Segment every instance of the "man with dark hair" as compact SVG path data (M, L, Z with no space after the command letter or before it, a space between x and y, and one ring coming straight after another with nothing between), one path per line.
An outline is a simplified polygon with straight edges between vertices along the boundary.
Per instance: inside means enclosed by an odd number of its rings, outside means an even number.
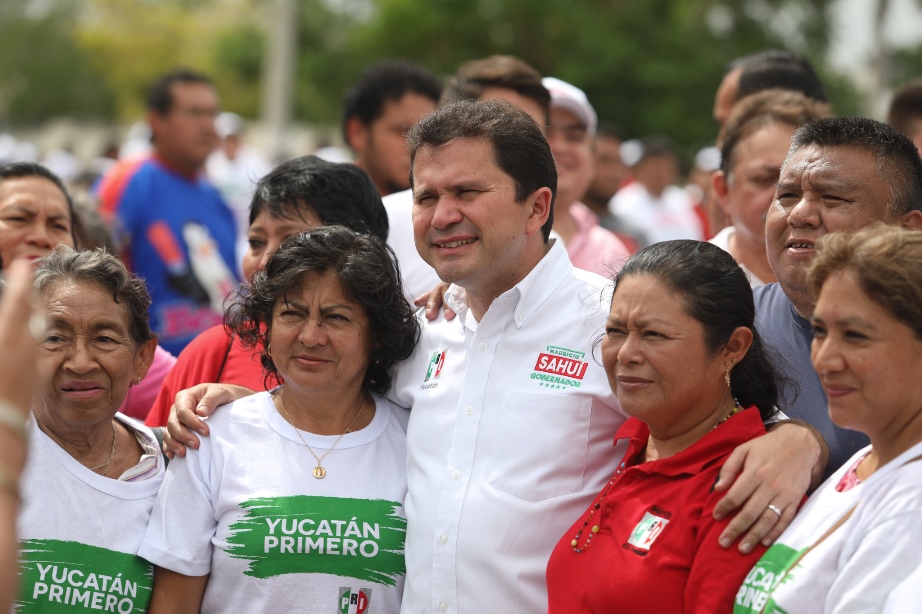
M785 50L769 49L739 58L729 63L715 97L714 118L722 126L728 118L733 105L744 97L769 89L780 89L797 91L810 98L827 103L828 97L824 87L811 63L805 57Z
M151 129L153 150L152 155L122 167L119 175L103 182L100 187L101 210L111 223L127 264L146 281L151 297L151 326L158 335L162 347L177 355L192 338L204 330L222 321L224 299L237 283L235 247L236 228L232 213L202 172L207 158L218 142L214 124L219 104L218 93L207 76L188 70L178 70L162 76L149 89L147 120Z
M442 104L463 100L506 100L528 113L543 130L548 125L550 94L541 82L542 77L538 71L521 60L511 56L497 55L465 62L447 82L442 95ZM415 247L411 217L413 199L410 191L406 190L384 198L390 224L390 234L388 243L394 251L400 264L406 296L411 302L417 297L428 293L441 282L435 271L420 256Z
M910 138L922 154L922 78L916 78L906 83L897 90L891 102L888 114L887 123L903 134Z
M505 100L526 111L542 127L546 129L550 103L550 94L543 85L541 74L528 64L513 56L496 55L465 62L449 80L443 93L443 102L459 100Z
M819 430L829 445L831 457L827 476L868 442L864 435L836 427L828 417L826 396L820 381L810 362L810 351L813 335L810 322L815 302L806 285L806 273L821 237L831 232L851 231L876 221L922 229L922 162L912 142L888 125L866 118L841 117L820 119L806 124L795 131L766 220L766 240L768 260L779 283L755 288L756 323L764 340L790 362L789 375L798 383L799 391L784 390L779 408L789 416L806 420Z
M765 216L773 199L780 171L789 150L794 130L809 121L830 115L829 105L815 100L793 91L768 90L745 98L736 105L722 131L720 169L712 175L713 192L731 224L723 229L710 241L730 253L749 276L753 288L776 280L767 260L765 242Z
M407 61L391 60L376 63L365 71L358 82L346 95L344 101L343 133L346 141L356 155L356 164L368 173L382 196L408 188L409 163L405 139L407 131L423 117L435 109L441 93L441 87L437 78L427 71Z
M595 173L583 201L590 209L604 220L609 215L608 204L611 199L628 178L629 172L620 155L620 148L624 138L622 133L613 126L604 122L600 122L597 128L595 137L593 141L593 153Z

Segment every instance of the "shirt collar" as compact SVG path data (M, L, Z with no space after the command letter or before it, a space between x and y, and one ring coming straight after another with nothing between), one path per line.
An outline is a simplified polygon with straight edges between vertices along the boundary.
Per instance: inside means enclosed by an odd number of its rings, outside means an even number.
M765 432L759 410L755 407L751 407L731 417L725 422L709 432L688 448L670 457L632 466L648 443L649 428L638 419L631 417L618 430L615 440L628 439L628 450L625 456L625 462L634 470L647 474L656 474L670 476L699 473L715 459L735 447Z
M517 328L521 328L533 313L537 311L573 271L573 267L561 242L553 241L549 250L528 275L512 288L501 295L503 297L512 296L517 297L514 313L514 320ZM452 284L445 293L445 304L457 313L462 323L472 329L476 330L476 322L469 310L466 292L462 287Z

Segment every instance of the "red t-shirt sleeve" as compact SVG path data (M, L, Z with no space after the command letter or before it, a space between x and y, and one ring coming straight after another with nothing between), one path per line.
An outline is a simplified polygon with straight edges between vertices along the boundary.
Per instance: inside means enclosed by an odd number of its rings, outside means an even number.
M230 339L222 326L215 326L196 337L180 354L173 367L164 379L162 385L145 422L149 426L165 426L176 394L181 391L201 383L218 381L221 366L227 356Z

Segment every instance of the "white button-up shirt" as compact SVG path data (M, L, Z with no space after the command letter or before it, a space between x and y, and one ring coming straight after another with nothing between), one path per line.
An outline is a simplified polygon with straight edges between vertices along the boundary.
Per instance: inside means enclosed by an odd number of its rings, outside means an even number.
M624 419L599 361L593 357L593 343L603 331L610 298L605 278L572 268L562 245L556 244L524 280L495 300L479 323L468 310L463 290L454 286L447 293L448 304L459 314L454 321L437 320L423 325L422 338L413 356L399 367L391 396L396 403L412 408L408 433L407 572L402 612L529 613L547 611L545 568L553 547L570 525L584 512L612 474L619 455L612 447L613 436Z

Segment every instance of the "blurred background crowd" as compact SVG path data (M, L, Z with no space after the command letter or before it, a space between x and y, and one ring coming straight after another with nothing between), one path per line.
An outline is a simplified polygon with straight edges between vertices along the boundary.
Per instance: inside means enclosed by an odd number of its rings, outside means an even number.
M43 161L82 194L115 158L144 148L149 133L143 122L146 87L160 74L183 65L212 76L221 95L222 109L241 116L220 124L221 136L238 135L269 162L324 149L328 156L350 156L340 130L342 96L368 65L381 58L408 58L441 77L452 74L462 61L494 54L515 55L545 74L557 76L583 89L598 113L603 133L622 139L666 136L678 152L682 183L694 184L695 169L715 167L714 155L695 155L714 142L716 130L711 114L712 98L728 61L765 48L785 48L809 58L821 76L836 115L858 114L883 119L892 90L915 75L922 55L922 8L916 0L705 0L689 3L671 1L505 0L473 3L448 0L423 3L393 0L5 0L0 7L0 163L28 159Z

